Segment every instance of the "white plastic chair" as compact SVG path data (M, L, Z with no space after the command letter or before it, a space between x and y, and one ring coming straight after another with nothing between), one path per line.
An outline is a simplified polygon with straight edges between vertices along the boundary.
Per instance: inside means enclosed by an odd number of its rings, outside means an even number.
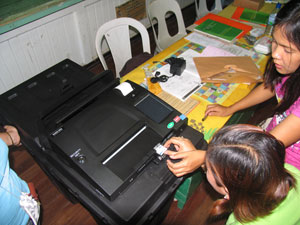
M107 22L100 27L97 32L95 41L96 49L99 58L105 70L109 69L108 68L103 55L102 50L102 43L105 37L113 58L116 70L116 76L120 77L119 73L127 61L132 58L132 55L130 39L130 30L137 31L141 34L142 43L143 47L143 52L151 53L150 40L148 32L144 25L140 22L132 18L122 17L123 18L118 18Z
M221 0L216 0L214 1L215 5L213 9L210 11L208 10L207 5L207 0L195 0L195 4L196 12L197 19L199 19L209 13L213 13L216 14L222 11L222 4Z
M183 37L187 34L182 14L181 9L179 5L176 0L146 0L146 5L147 15L153 30L155 40L156 44L156 51L159 52L168 47ZM166 22L166 16L171 14L175 14L178 26L178 33L172 36L169 34ZM156 19L158 27L158 31L157 33L154 27L154 22Z

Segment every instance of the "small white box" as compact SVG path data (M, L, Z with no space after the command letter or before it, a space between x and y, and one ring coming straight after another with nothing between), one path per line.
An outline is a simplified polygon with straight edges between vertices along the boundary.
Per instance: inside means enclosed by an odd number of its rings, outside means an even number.
M254 45L254 50L258 52L259 53L265 54L269 54L271 51L272 38L267 36L263 36L263 37L256 41L256 43Z

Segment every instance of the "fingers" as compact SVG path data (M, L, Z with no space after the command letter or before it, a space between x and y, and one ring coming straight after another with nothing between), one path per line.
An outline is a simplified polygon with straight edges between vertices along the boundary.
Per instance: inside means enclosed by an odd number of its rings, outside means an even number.
M207 109L213 108L217 106L219 106L219 104L209 104L208 106L207 104Z
M187 174L189 173L186 171L185 163L186 162L182 161L176 163L172 163L170 160L167 160L167 165L169 169L175 176L180 177Z
M198 168L204 163L205 159L206 152L201 150L194 150L196 151L180 152L171 152L169 156L172 159L181 159L181 161L175 163L171 162L173 161L167 160L167 165L171 172L176 176L182 176L190 173L194 171Z
M16 130L16 128L12 126L8 125L5 125L4 128L8 133L8 131L12 131Z
M12 140L12 145L19 146L20 144L20 137L18 133L18 130L13 126L7 125L3 127L5 128L3 129L5 129L7 133L9 133L10 136Z
M168 154L169 152L169 157L172 159L181 159L181 161L174 163L170 160L167 160L167 165L169 169L175 176L179 177L187 174L191 172L188 166L188 164L189 160L187 159L189 156L191 152L179 152L167 151Z
M173 137L169 139L164 145L165 147L169 147L171 145L169 144L174 144L176 148L176 145L179 146L181 145L185 138L181 137Z
M164 145L165 147L169 148L170 144L174 144L175 147L178 152L185 152L195 150L197 149L195 147L189 139L182 137L173 137L167 141Z
M187 165L187 161L184 159L182 159L182 160L176 163L171 162L173 161L167 160L167 165L169 169L175 176L180 177L190 173L194 171L190 169L189 168Z
M179 177L189 173L193 171L193 167L189 166L190 163L193 159L193 152L197 151L195 147L190 140L182 137L173 137L167 141L164 145L164 146L168 148L172 143L177 151L173 151L169 150L165 151L164 154L169 155L170 159L180 159L180 161L175 163L174 164L171 160L167 160L167 165L169 169L175 176Z
M218 104L210 104L212 105L208 105L205 112L205 115L214 116L227 116L233 113L230 111L230 107L223 106Z
M174 155L175 157L176 152L168 150L167 150L163 153L170 156L173 156L171 157L173 160Z
M215 115L215 113L219 111L219 106L221 105L215 104L211 104L209 105L208 105L205 112L205 116L211 116Z

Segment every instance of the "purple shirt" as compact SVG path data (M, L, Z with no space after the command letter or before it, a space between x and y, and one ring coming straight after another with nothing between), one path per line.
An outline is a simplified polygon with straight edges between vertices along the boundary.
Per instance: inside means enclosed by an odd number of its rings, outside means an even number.
M269 131L271 130L288 116L291 114L296 115L294 116L300 117L300 96L284 113L280 114L276 114L272 119L266 130ZM294 166L300 170L300 140L297 141L297 142L291 145L286 148L286 153L285 162ZM284 77L281 82L276 85L275 88L276 95L278 102L280 102L284 95L284 91L280 89L284 83L288 78L289 77ZM300 133L300 129L299 127L299 131Z

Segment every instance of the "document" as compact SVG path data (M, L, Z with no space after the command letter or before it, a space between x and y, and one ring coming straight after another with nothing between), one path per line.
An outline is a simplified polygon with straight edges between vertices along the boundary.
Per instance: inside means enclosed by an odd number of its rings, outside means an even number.
M191 42L193 42L201 45L202 46L213 46L217 48L222 49L233 54L233 55L240 56L247 56L254 57L252 56L256 53L253 52L233 44L223 42L219 40L210 38L210 37L200 34L201 33L192 32L192 33L186 36L185 39Z
M229 52L219 48L214 47L209 45L210 46L204 47L206 48L202 51L201 56L202 57L208 57L212 56L210 57L221 56L234 56L233 54Z
M194 93L199 89L200 89L202 85L200 76L199 75L196 67L192 58L197 57L201 54L191 49L189 49L177 57L183 57L186 61L186 68L180 76L177 75L173 76L170 73L170 65L168 64L164 66L157 70L158 71L160 72L160 75L166 75L170 77L167 81L168 82L161 82L159 83L163 91L164 91L174 96L182 101L184 101L187 99Z
M242 30L231 26L226 24L220 23L220 22L209 19L207 19L202 23L193 29L195 30L193 31L200 32L201 32L207 35L209 35L213 37L218 38L224 41L232 42L232 41L236 40L237 36L241 34L242 32Z

